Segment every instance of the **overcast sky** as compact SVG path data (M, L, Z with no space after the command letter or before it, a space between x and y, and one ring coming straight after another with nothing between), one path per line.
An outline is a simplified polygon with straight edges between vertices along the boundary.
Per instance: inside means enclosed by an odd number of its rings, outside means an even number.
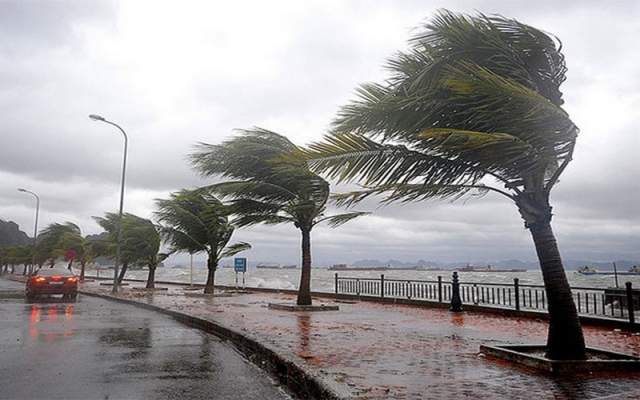
M0 1L0 219L16 221L26 233L32 231L34 202L15 188L25 187L41 194L41 225L68 220L79 224L85 233L100 232L92 217L117 209L122 148L122 137L113 127L88 120L87 114L98 113L120 124L128 131L130 141L125 210L150 218L156 198L203 183L184 160L196 141L216 143L231 135L233 129L259 126L279 132L301 145L322 137L339 106L353 98L354 89L360 82L384 80L384 60L405 46L412 31L441 7L463 12L500 13L553 33L562 40L569 70L564 88L565 107L581 131L573 161L552 194L554 226L564 257L595 260L640 259L640 168L638 163L640 102L640 2L634 1L311 1L147 1ZM378 208L371 202L358 207L375 213L338 229L316 228L312 240L316 264L329 264L367 258L411 260L474 261L516 258L535 260L533 244L513 204L489 193L485 198L456 203L428 202ZM291 225L237 231L234 240L250 241L254 248L246 254L253 261L298 262L300 233Z

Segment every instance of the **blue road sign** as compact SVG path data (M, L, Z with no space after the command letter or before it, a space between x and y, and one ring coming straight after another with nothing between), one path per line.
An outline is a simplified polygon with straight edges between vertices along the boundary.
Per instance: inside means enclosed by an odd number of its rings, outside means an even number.
M247 266L247 259L245 258L234 258L234 268L235 272L246 272Z

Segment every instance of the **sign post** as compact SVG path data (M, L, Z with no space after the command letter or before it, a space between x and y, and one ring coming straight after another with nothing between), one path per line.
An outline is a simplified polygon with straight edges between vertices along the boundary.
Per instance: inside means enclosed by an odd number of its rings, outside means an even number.
M242 272L243 276L242 277L243 288L244 290L245 284L245 274L247 266L247 259L245 258L234 258L235 283L236 289L238 288L238 272Z

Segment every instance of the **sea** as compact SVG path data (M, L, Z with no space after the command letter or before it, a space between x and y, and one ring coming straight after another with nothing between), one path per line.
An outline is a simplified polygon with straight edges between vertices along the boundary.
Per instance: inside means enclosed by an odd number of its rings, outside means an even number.
M382 273L386 279L415 280L437 280L438 276L442 276L443 281L450 281L454 270L428 271L415 270L357 271L350 270L342 271L331 271L326 268L312 268L312 275L311 286L314 291L332 292L334 288L334 277L337 272L340 277L370 278L379 279ZM259 269L250 267L244 275L244 286L249 287L283 289L298 289L300 277L300 269ZM461 283L495 283L512 284L515 277L519 278L520 284L542 284L542 276L540 270L531 269L524 272L458 272ZM207 272L205 264L194 262L193 275L188 265L165 266L156 270L156 280L172 281L199 284L205 284ZM589 287L600 288L615 287L614 275L584 275L570 270L566 272L571 287ZM243 285L243 274L234 272L233 268L226 268L218 267L215 277L216 284L223 285L236 285L236 278L239 287ZM640 275L618 276L618 285L623 288L625 282L630 281L636 288L640 287ZM146 279L148 272L145 268L141 270L131 270L126 273L128 278ZM101 277L112 277L113 269L103 269L98 271ZM88 268L88 274L94 275L96 272L94 268Z

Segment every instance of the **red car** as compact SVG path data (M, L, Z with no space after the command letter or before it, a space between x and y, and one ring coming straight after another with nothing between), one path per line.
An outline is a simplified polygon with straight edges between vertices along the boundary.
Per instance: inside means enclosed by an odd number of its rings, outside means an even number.
M75 300L77 296L78 280L76 276L66 269L48 268L44 268L39 270L27 280L25 292L27 300L32 300L41 295L52 295L59 294L63 295L63 299Z

